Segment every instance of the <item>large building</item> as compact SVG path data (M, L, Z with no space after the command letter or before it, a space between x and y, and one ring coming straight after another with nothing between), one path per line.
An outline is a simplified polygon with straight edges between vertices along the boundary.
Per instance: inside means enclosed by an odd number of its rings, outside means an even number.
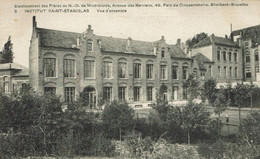
M180 47L180 40L174 45L167 44L163 36L158 41L152 42L137 41L130 38L124 39L95 35L90 25L85 32L79 33L70 32L46 29L37 27L36 19L33 16L33 29L29 54L29 65L30 83L37 93L54 93L61 96L66 102L70 102L79 96L82 92L88 100L90 106L96 106L100 99L104 101L119 100L125 100L129 103L137 107L145 103L155 101L156 93L163 85L163 97L169 101L187 99L186 89L182 87L183 80L187 79L190 74L193 60L184 53Z

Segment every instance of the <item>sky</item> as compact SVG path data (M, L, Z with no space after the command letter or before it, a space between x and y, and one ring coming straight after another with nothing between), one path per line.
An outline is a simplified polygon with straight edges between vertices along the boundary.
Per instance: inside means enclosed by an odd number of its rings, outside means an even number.
M2 49L10 34L13 45L14 62L21 64L28 67L29 63L29 49L32 30L32 16L36 15L37 27L44 28L83 33L87 28L91 24L95 35L109 36L121 38L126 38L130 37L134 40L151 41L159 40L164 35L167 44L175 44L178 37L184 42L198 33L203 32L210 34L214 33L215 35L224 37L226 33L229 36L231 29L230 24L232 23L233 30L244 28L260 24L260 1L250 0L243 0L229 1L229 4L234 3L239 4L243 3L249 5L236 7L232 6L222 7L156 7L155 4L181 4L179 3L187 4L194 3L194 1L171 1L167 0L163 1L150 1L146 0L138 1L114 0L107 2L100 0L93 1L89 0L76 0L70 1L54 0L50 1L30 0L12 0L1 4L0 9L0 49ZM100 8L88 8L90 13L25 13L23 8L14 8L15 5L40 5L44 4L49 5L80 4L130 4L151 4L155 7L145 7L141 8L136 7L120 8L118 9L126 9L127 13L98 13L96 9L106 9L106 7ZM201 4L222 3L226 1L205 1L201 0L195 2ZM61 9L51 7L46 9ZM15 9L18 11L15 14Z

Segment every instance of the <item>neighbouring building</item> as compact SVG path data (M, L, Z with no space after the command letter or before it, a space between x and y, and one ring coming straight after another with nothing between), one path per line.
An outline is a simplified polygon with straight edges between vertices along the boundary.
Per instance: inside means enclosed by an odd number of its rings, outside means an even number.
M8 94L8 93L12 93L18 91L22 91L20 90L25 89L29 82L29 72L28 68L16 63L6 63L4 64L0 64L0 87L1 91Z
M174 45L167 44L163 36L158 41L152 42L138 41L131 38L124 39L118 38L101 36L94 34L90 24L85 32L79 33L47 29L37 27L36 19L33 16L33 30L29 52L29 72L30 84L37 93L53 93L61 96L64 101L71 102L80 95L83 94L88 101L90 106L96 106L99 100L110 101L116 99L120 101L125 101L138 107L145 103L150 103L155 100L156 94L161 88L163 97L169 101L182 100L187 98L186 89L182 87L183 80L187 79L189 74L193 72L191 70L193 60L186 55L180 47L180 40ZM204 62L211 65L211 61ZM199 69L205 71L201 66Z
M200 70L202 77L204 76L207 78L206 79L210 78L214 78L219 83L233 82L237 82L242 81L243 77L242 65L243 61L243 57L241 49L239 45L232 41L232 39L215 36L216 35L212 34L194 45L189 53L192 58L202 62L199 62ZM205 75L204 74L203 72L205 72Z
M256 25L258 26L254 26L242 29L236 30L231 33L231 38L241 47L243 58L243 69L242 69L244 73L243 80L248 81L260 81L259 64L259 60L260 40L260 25Z

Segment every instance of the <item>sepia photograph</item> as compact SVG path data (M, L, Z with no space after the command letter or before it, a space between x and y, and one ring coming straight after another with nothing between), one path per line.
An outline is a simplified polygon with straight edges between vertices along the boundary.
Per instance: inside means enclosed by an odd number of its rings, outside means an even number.
M196 1L186 0L131 0L67 0L12 0L1 3L0 10L0 159L260 159L260 62L259 58L260 46L260 2L255 0L200 0Z

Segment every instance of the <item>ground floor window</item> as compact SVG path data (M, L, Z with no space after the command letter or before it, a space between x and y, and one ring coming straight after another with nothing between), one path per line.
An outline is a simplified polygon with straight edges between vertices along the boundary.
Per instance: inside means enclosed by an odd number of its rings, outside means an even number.
M177 100L178 98L178 86L173 86L172 91L172 100Z
M187 87L183 87L183 99L187 99Z
M125 101L126 99L126 87L119 87L118 95L119 101Z
M52 95L56 94L56 87L45 87L44 90L44 94L54 94Z
M140 93L141 87L134 87L134 101L140 101Z
M104 101L111 102L112 100L112 87L104 87L103 90L103 97Z
M65 87L65 102L70 103L72 103L74 101L75 97L75 87Z
M251 78L251 68L250 67L247 67L245 68L246 78Z
M147 89L147 101L152 101L153 99L153 87L152 86L148 86Z

